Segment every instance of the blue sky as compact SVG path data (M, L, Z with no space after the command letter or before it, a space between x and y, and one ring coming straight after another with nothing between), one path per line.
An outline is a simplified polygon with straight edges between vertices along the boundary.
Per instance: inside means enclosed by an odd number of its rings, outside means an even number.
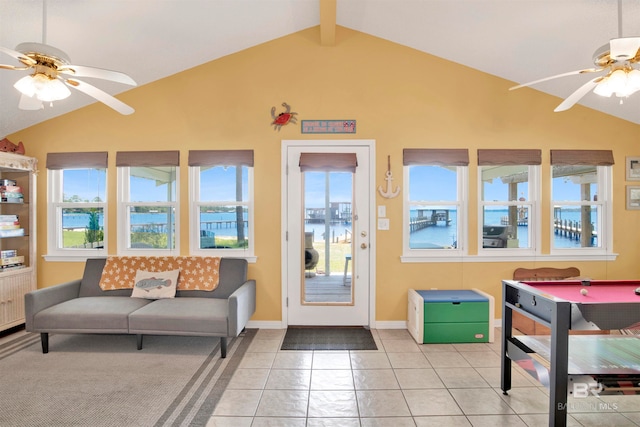
M202 200L236 200L235 187L236 176L234 167L227 168L215 167L203 171L201 175L201 184ZM104 175L93 170L65 170L64 192L66 197L77 195L84 200L92 200L97 196L105 200ZM131 199L135 201L154 202L167 200L167 185L157 186L154 180L144 179L136 179L132 191ZM248 177L247 168L243 168L243 199L248 200Z
M442 168L411 168L411 199L432 201L449 200L455 193L455 172ZM201 175L201 186L203 193L202 200L235 200L235 168L216 167L205 170ZM104 176L92 170L65 170L65 197L77 195L86 200L93 200L97 195L105 200ZM324 207L325 172L306 172L307 207ZM351 200L352 184L351 174L346 173L331 173L331 201L347 202ZM166 186L156 186L152 180L144 180L146 184L138 186L131 199L138 201L163 201L167 199ZM562 179L556 179L556 200L579 200L579 185L567 183ZM495 180L493 184L486 187L486 200L506 200L506 185ZM247 200L247 168L243 170L243 199ZM416 183L425 183L417 186ZM525 187L520 190L526 191Z

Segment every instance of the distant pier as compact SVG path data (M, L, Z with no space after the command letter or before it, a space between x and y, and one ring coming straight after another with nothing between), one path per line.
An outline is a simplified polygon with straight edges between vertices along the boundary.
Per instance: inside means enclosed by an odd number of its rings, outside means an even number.
M450 211L447 209L418 209L417 212L418 216L410 218L410 232L414 232L426 228L426 227L442 225L447 226L451 225Z
M582 238L583 229L581 221L564 220L559 218L554 218L554 233L555 235L573 240L580 241ZM593 243L597 237L598 232L594 229L593 224L590 224L591 232L590 240ZM519 226L528 226L528 218L518 220L517 225ZM501 225L509 225L509 221L508 216L503 216L501 219Z

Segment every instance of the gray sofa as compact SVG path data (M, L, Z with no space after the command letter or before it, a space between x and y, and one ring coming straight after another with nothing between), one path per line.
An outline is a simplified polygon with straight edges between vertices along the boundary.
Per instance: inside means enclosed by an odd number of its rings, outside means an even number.
M26 331L40 333L43 353L49 352L49 333L71 334L80 333L133 334L137 336L138 350L142 349L142 335L161 335L206 336L220 337L221 357L226 357L227 347L227 337L236 337L242 331L255 311L256 303L256 284L254 280L247 280L247 260L223 257L220 262L218 287L213 291L177 291L175 298L153 300L131 297L131 289L102 291L99 284L106 258L93 258L86 261L83 278L31 292L25 295Z

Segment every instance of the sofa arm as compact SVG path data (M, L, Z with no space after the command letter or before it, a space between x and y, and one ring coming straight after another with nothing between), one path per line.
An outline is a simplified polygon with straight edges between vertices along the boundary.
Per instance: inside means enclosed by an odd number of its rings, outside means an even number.
M30 332L33 332L33 324L34 316L39 312L47 308L71 299L78 298L80 288L81 280L79 279L73 281L33 291L25 294L25 329Z
M228 336L236 337L240 334L255 311L256 307L256 284L255 280L248 280L239 288L229 296L228 309L229 314L228 325Z

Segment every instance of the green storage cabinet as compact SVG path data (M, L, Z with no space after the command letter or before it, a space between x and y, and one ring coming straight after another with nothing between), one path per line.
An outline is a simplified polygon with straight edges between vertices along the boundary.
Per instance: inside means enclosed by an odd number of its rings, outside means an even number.
M418 342L427 343L477 343L493 341L493 297L476 290L410 290L410 311L412 307L411 298L413 298L413 309L423 313L409 314L409 322L420 322L420 328L415 325L409 325L409 329ZM416 329L412 333L411 329Z

